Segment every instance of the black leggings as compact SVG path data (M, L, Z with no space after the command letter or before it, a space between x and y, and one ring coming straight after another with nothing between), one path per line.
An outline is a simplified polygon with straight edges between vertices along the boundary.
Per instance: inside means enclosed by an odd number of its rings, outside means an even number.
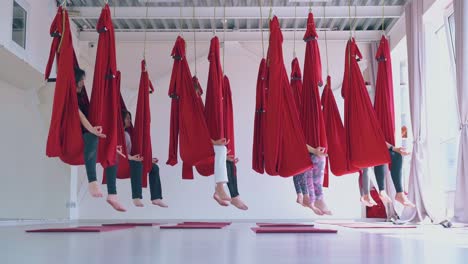
M231 198L235 198L235 197L239 196L238 188L237 183L237 175L236 166L234 162L228 161L226 163L227 169L228 181L227 185L230 193Z
M397 193L403 192L402 173L402 168L403 158L401 154L393 151L394 150L389 150L391 158L391 166L390 171L393 182L395 188ZM389 164L382 164L384 165L375 166L374 171L376 178L377 183L380 191L385 190L385 167Z
M84 146L84 159L88 182L92 182L97 181L96 170L97 149L98 143L98 139L95 135L88 132L87 132L83 134Z
M117 194L116 183L116 179L117 175L118 165L113 165L115 166L112 166L105 168L106 181L108 194Z
M132 188L132 199L142 199L142 172L143 166L142 162L136 161L130 161L131 184ZM159 166L153 163L152 168L148 175L149 179L149 183L151 198L151 200L162 199L162 190L160 178Z

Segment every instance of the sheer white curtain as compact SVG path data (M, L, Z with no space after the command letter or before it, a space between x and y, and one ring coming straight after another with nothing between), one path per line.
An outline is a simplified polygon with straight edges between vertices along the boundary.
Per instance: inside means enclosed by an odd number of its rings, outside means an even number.
M405 7L406 23L406 30L408 54L409 87L410 101L410 109L412 129L414 141L413 146L408 190L409 194L409 199L415 203L416 208L405 208L400 219L407 221L416 222L421 222L428 216L433 219L428 202L428 193L424 192L426 183L425 178L429 174L428 163L427 124L427 110L425 76L425 52L423 18L423 0L413 0Z
M468 71L468 31L468 4L466 0L454 0L453 3L454 7L455 25L455 40L456 72L458 107L460 122L460 131L461 129L460 139L457 175L456 191L455 198L455 220L462 222L468 222Z

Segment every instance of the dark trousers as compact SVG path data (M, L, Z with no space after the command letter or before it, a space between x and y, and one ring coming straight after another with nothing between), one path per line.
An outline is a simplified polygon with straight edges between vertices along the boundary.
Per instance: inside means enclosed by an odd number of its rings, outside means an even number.
M84 159L88 182L92 182L97 181L96 170L97 151L98 143L98 139L95 135L88 132L83 134L84 146Z
M113 165L115 166L112 166L105 168L105 173L106 177L108 194L117 194L116 186L116 182L118 165Z
M142 192L142 174L143 166L142 162L134 161L130 161L131 184L132 188L132 199L143 199ZM162 199L162 190L160 178L159 166L153 163L152 168L148 175L149 179L149 183L151 198L151 200Z
M226 163L227 169L228 181L227 185L230 193L231 198L235 198L235 197L239 196L238 188L237 183L237 176L236 165L233 163L235 162L227 161Z

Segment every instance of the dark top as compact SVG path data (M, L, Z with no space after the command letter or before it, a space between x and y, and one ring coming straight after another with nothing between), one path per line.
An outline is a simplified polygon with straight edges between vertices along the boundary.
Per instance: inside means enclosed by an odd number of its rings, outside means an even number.
M88 119L89 107L89 103L88 99L86 95L83 91L79 93L77 93L77 96L79 109ZM81 124L82 132L83 133L85 133L89 131L82 125Z

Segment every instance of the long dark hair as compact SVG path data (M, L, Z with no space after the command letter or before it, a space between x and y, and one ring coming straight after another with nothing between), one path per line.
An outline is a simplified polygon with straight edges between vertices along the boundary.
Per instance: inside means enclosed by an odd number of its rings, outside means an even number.
M86 75L85 71L79 68L75 68L74 71L75 76L75 80L76 84L82 80L83 80L84 76Z
M125 109L122 109L121 112L123 124L123 125L125 129L125 120L127 115L131 116L130 117L130 120L132 116L130 112Z

